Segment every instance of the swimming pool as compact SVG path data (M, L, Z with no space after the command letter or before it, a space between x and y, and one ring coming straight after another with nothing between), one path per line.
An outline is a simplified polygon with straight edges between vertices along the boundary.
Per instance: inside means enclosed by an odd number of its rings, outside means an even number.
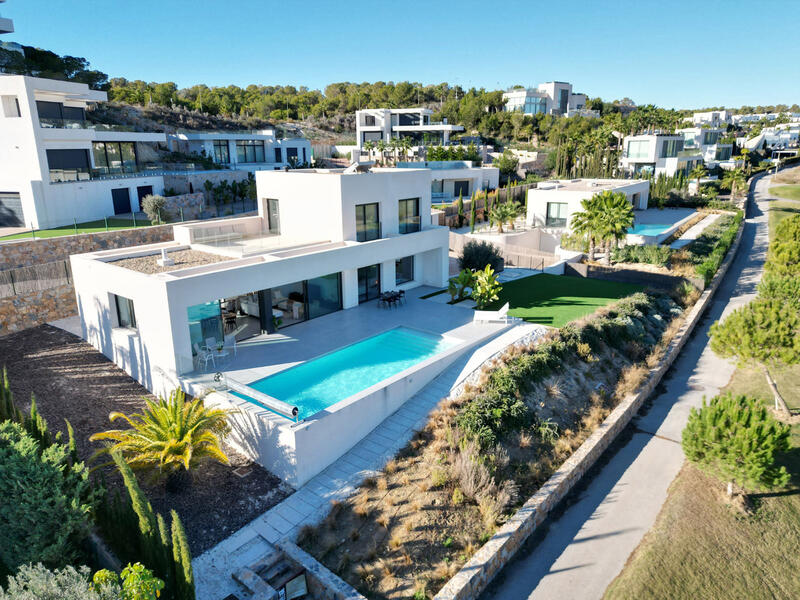
M633 227L628 229L626 233L630 234L646 236L657 236L663 233L675 225L674 222L670 224L638 224Z
M405 327L397 327L264 378L252 382L247 385L260 392L299 408L298 419L304 419L432 357L457 344L457 340ZM259 404L243 394L231 392L244 399Z

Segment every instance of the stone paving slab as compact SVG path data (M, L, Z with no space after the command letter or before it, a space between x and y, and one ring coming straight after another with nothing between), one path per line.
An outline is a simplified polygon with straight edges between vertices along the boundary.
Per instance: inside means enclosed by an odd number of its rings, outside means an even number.
M721 217L721 214L715 213L707 216L690 228L679 238L670 244L670 248L675 249L680 249L697 239L705 229Z

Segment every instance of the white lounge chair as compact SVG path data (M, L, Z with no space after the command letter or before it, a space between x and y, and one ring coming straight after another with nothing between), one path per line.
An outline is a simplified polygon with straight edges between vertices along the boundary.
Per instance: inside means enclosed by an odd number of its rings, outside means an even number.
M199 367L201 361L203 361L203 368L206 369L209 361L216 367L214 356L212 351L202 349L196 341L194 347L196 354L196 359Z
M473 322L491 322L495 321L499 322L508 323L508 313L510 306L508 302L498 310L494 311L482 311L476 310L474 311Z

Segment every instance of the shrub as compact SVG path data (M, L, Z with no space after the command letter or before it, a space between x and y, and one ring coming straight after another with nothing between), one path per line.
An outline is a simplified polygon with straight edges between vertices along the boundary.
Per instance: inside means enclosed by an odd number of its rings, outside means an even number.
M656 265L666 267L669 263L671 257L672 251L669 247L658 245L646 245L642 246L632 245L625 245L612 251L612 262L617 263L643 263Z
M771 275L795 277L800 276L800 242L794 241L774 241L770 246L767 261L765 265L765 272Z
M11 421L0 422L0 499L0 560L9 570L16 570L21 564L41 562L54 567L66 565L78 556L80 542L88 534L91 510L95 500L85 464L71 461L69 446L57 443L44 447L19 424Z
M170 219L170 215L166 208L166 199L162 196L158 195L148 194L142 199L141 204L142 211L145 213L153 224L160 222L165 222Z
M502 255L499 249L491 243L484 241L469 241L464 245L459 260L459 269L480 270L484 269L488 264L495 271L501 270L503 265L503 260Z
M480 449L475 442L471 441L458 451L453 462L453 477L458 483L458 489L465 498L472 501L476 500L480 492L491 484L492 479L488 468L480 458Z
M760 298L777 300L792 307L795 311L800 311L800 277L781 276L770 274L766 274L762 279L758 287L758 294Z
M490 303L498 299L500 291L502 290L502 285L498 282L493 269L487 264L484 269L476 271L474 275L473 286L471 297L476 303L478 309L483 309Z
M687 424L682 434L682 447L688 459L712 475L728 482L728 496L732 495L733 482L746 490L759 490L785 486L790 479L785 467L775 465L775 454L789 450L790 428L774 419L757 399L727 394L712 398L708 403L704 400L701 409L691 409Z
M793 215L780 221L775 229L774 236L774 242L784 242L789 241L800 242L800 215Z

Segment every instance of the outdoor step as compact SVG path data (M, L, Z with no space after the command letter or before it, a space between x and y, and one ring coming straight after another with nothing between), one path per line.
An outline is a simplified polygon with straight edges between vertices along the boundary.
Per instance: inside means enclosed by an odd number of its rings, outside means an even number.
M259 573L268 569L285 557L280 550L272 548L268 553L264 555L251 565L250 568L255 572Z
M273 565L262 574L263 579L269 583L277 582L287 574L296 568L283 557L281 560Z
M254 536L254 537L231 553L236 557L237 564L250 564L256 561L274 548L260 536Z
M233 579L242 585L252 595L250 600L276 600L280 597L276 590L267 583L267 582L251 569L245 567L238 570L232 575Z

